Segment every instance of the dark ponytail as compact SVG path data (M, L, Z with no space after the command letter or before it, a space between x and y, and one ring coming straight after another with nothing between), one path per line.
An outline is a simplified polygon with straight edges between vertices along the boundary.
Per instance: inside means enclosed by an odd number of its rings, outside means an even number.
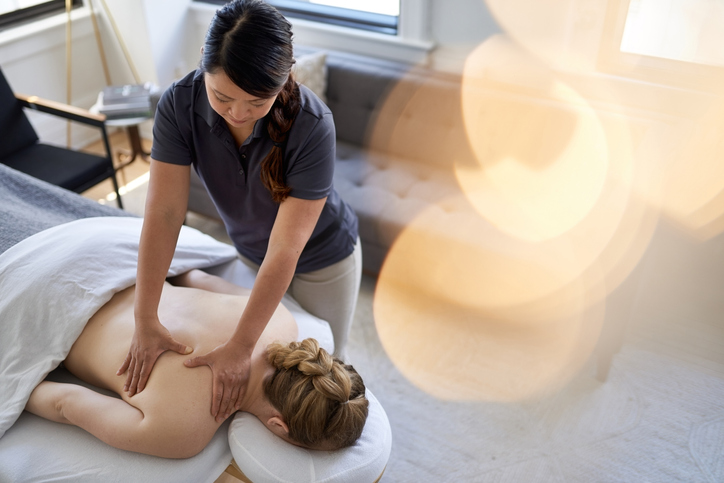
M265 99L278 95L268 115L268 133L274 145L266 158L262 161L261 180L270 193L275 202L280 203L288 196L291 190L286 184L283 159L288 133L300 109L300 92L291 72L294 63L291 25L275 8L261 0L235 0L225 5L217 11L207 32L199 69L212 74L222 70L233 83L250 95Z
M301 106L299 88L291 73L268 114L269 121L267 127L268 133L274 145L261 165L261 179L266 188L271 192L274 202L281 203L289 195L291 188L286 184L283 159L289 131Z

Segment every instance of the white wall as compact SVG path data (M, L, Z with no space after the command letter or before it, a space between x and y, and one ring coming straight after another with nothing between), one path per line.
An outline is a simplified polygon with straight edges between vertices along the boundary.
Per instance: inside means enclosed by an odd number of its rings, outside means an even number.
M0 32L0 65L6 78L15 92L38 96L57 101L66 102L66 79L65 16L41 21L42 34L27 28L14 29ZM74 105L87 108L95 102L98 91L104 85L103 74L90 20L86 13L74 12L72 26L72 93L71 100ZM66 141L66 122L50 116L33 112L27 112L42 141L65 145ZM72 133L74 146L82 145L96 138L97 130L90 130L73 123Z
M192 0L105 0L142 82L153 81L163 88L196 66L205 33L216 7L196 4L189 10ZM429 0L428 41L417 39L391 39L387 36L362 34L356 36L330 29L311 27L303 22L295 25L295 41L301 44L354 51L376 55L385 55L414 63L419 62L444 70L459 70L468 52L489 36L500 31L482 0ZM0 66L15 91L36 95L66 103L65 32L65 14L0 32ZM72 105L88 108L95 102L98 93L106 84L100 55L87 5L72 12ZM94 0L94 8L98 19L103 47L109 68L112 84L134 83L135 79L100 0ZM43 141L64 145L66 141L66 123L46 115L27 113ZM97 139L95 132L72 124L72 145L78 147ZM142 126L142 134L150 138L150 122Z
M431 37L436 46L431 55L430 65L435 69L456 72L460 72L465 58L472 50L489 37L502 31L486 6L484 0L431 0Z
M188 35L187 12L191 0L106 0L106 4L125 44L141 82L152 81L163 88L190 69L186 62L186 40ZM67 17L63 14L30 24L0 32L0 66L14 91L35 95L57 101L66 102L66 61L65 30ZM95 103L98 92L107 84L86 0L86 7L72 11L72 95L70 101L75 106L89 108ZM97 15L103 48L106 57L112 84L136 83L136 79L112 27L108 13L99 0L94 0L94 9ZM50 116L29 112L29 117L43 142L66 145L66 122ZM73 123L71 144L76 148L98 139L97 130L90 130ZM141 126L144 137L150 137L150 123L145 123Z
M145 15L148 20L148 31L151 50L154 60L157 83L163 88L169 86L174 80L183 75L189 70L185 57L187 36L189 28L188 17L188 10L191 0L144 0Z
M387 35L355 31L334 26L328 26L302 20L292 19L295 43L305 46L347 51L355 53L379 56L395 60L423 64L436 69L459 72L467 54L488 37L501 31L485 5L484 0L407 0L415 7L427 3L429 9L425 19L428 24L421 29L428 32L420 37L415 32L415 38L398 38ZM198 63L199 53L207 27L217 6L195 2L191 10L192 23L189 33L189 43L195 46L187 52L187 63L192 67Z

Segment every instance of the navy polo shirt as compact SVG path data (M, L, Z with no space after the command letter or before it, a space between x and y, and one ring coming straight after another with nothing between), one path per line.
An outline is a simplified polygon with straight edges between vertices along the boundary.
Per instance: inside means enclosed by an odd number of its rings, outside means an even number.
M158 104L153 130L152 158L158 161L181 165L192 165L205 185L238 252L258 264L262 263L267 250L270 234L279 208L260 179L261 163L273 146L267 131L267 118L258 119L250 136L238 150L224 119L213 110L207 98L203 73L197 69L165 90ZM290 196L310 200L328 197L318 222L298 262L296 273L303 273L323 268L343 259L353 252L358 233L358 222L354 211L339 196L333 186L335 155L335 131L331 110L305 86L300 85L301 108L289 132L285 149L286 184L291 188Z

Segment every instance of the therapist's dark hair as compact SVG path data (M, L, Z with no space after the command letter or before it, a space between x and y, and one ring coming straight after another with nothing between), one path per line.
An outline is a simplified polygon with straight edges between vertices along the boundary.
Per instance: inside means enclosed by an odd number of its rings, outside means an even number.
M262 163L261 180L270 192L274 201L280 203L289 195L291 188L286 184L283 161L284 149L288 134L301 106L299 88L291 72L294 63L291 25L275 8L261 0L235 0L221 7L216 13L207 31L200 66L202 71L214 74L223 71L233 83L247 93L260 98L278 96L269 113L268 132L274 145Z

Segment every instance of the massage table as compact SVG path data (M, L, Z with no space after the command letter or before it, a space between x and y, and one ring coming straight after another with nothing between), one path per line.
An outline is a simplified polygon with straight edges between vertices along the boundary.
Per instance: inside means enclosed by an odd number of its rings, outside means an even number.
M391 435L387 418L379 403L368 389L370 414L362 436L355 446L336 452L311 451L291 445L273 435L252 415L240 412L222 425L207 447L198 455L184 460L172 460L119 450L109 446L77 427L53 423L23 411L0 436L0 481L105 481L202 482L227 481L229 476L242 481L320 481L375 481L380 478L390 454ZM118 217L99 220L118 225L140 225L141 221L120 210L98 204L0 165L0 261L7 252L11 254L33 241L70 226L87 224L99 217ZM232 248L184 226L182 231L203 246L204 260L193 262L184 259L177 269L201 268L249 289L253 285L255 273L238 260ZM283 303L294 314L299 326L299 340L314 336L327 351L333 352L333 339L328 324L306 312L291 297L285 296ZM87 385L60 367L46 375L51 380ZM43 250L49 261L63 257L52 253L52 246ZM7 332L0 319L0 338L11 332ZM0 413L0 430L7 414ZM22 330L11 337L23 337ZM18 290L21 294L30 290Z

